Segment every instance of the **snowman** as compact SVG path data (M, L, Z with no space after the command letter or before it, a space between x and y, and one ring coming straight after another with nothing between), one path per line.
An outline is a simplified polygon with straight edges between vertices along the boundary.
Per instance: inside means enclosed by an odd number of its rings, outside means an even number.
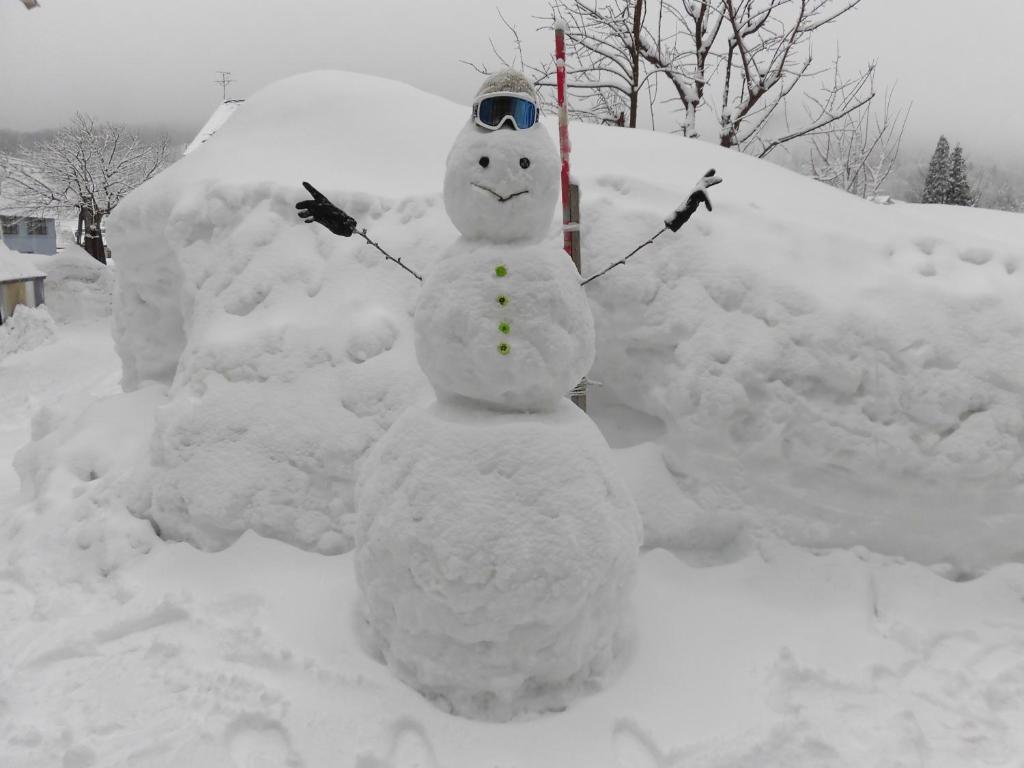
M579 276L565 252L546 238L559 193L559 156L547 131L538 122L537 95L524 75L509 69L487 78L474 100L472 117L457 136L448 156L444 184L444 208L462 236L444 252L423 285L413 317L417 359L436 394L436 401L403 414L367 456L355 491L358 517L355 564L373 643L395 675L452 713L501 721L524 713L564 708L574 696L597 685L623 650L628 600L643 532L636 507L615 467L610 449L590 418L564 397L590 369L595 355L594 323ZM345 237L357 231L355 221L307 184L314 199L298 203L299 215Z

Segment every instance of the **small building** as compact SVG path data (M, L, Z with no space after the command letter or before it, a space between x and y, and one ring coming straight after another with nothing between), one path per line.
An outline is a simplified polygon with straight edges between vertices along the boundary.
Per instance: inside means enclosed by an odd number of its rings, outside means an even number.
M26 253L53 255L57 253L57 247L56 224L55 219L38 216L25 216L9 214L0 214L0 240L11 250Z
M53 255L57 253L57 226L54 218L21 209L19 205L4 195L6 185L0 183L0 239L9 249L20 252ZM13 160L7 156L5 160Z
M17 305L22 304L33 308L44 303L44 282L46 275L34 265L31 259L21 253L14 251L0 242L0 325L12 316Z

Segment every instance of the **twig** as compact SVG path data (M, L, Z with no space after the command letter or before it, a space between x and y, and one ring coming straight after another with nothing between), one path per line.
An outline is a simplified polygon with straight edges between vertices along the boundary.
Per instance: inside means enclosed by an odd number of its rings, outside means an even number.
M639 245L627 255L618 261L614 262L602 271L592 276L581 282L581 286L585 286L592 281L602 276L617 266L623 265L634 255L643 248L653 243L653 241L669 228L664 225L660 230L653 235L647 240Z
M418 280L422 282L424 278L419 274L403 263L401 259L394 257L388 253L376 242L367 236L365 227L361 230L355 230L355 233L362 237L367 243L375 248L385 256L386 260L390 260L406 271Z

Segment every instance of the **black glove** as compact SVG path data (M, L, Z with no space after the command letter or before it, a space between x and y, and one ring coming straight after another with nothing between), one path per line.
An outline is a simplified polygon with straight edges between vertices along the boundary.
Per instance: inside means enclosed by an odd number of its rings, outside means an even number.
M333 204L321 193L310 184L304 181L303 186L312 195L312 199L302 201L296 204L298 216L308 223L316 222L321 224L333 233L345 237L352 236L357 226L355 219Z
M670 217L665 220L665 226L673 232L677 232L689 219L703 201L708 211L713 210L706 189L722 182L722 178L715 176L715 170L711 169L700 179L683 204L676 209Z

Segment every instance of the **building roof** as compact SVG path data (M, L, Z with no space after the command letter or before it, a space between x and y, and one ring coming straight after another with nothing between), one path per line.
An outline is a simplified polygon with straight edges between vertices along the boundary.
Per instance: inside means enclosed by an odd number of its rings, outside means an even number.
M12 251L0 240L0 283L27 280L46 277L45 273L37 268L31 258L19 252Z
M213 113L190 144L185 148L184 155L189 154L212 137L228 120L242 103L244 103L244 99L234 99L222 102Z

